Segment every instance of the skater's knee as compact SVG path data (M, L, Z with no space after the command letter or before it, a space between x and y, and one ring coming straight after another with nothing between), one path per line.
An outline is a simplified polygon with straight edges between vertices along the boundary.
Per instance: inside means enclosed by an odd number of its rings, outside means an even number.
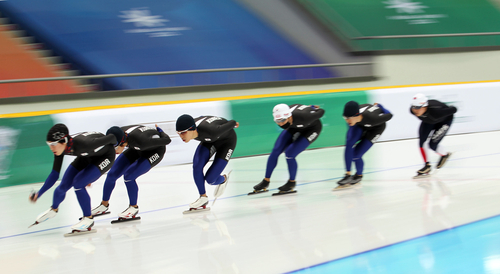
M438 144L433 142L430 142L429 145L430 149L431 149L435 151L437 150L437 148Z
M208 184L212 185L216 184L217 180L218 179L220 175L210 175L210 174L205 177L205 180Z
M136 179L136 176L132 175L134 174L129 174L128 173L124 174L124 179L125 183L133 181Z

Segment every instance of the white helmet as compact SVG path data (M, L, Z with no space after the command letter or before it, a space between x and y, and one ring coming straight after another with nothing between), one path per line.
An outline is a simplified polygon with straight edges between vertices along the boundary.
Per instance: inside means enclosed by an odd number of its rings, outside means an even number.
M292 116L291 111L288 105L284 104L277 104L273 109L273 117L275 122L278 122L283 121L288 118Z
M420 93L419 93L413 97L412 106L412 107L417 108L425 107L428 106L428 99L424 94Z

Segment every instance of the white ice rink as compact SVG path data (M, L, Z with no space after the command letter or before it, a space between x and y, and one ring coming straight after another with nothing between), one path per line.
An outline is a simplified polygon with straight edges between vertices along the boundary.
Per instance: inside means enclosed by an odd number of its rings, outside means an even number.
M68 232L81 214L74 192L70 189L56 217L29 229L37 215L51 206L53 187L35 204L28 203L28 195L31 189L39 189L41 184L0 188L0 201L2 217L0 228L0 273L281 273L295 270L391 244L500 214L500 147L498 143L500 132L482 133L448 136L442 141L446 148L454 153L443 169L428 179L413 180L412 175L423 166L417 139L378 143L365 156L365 174L360 190L331 191L344 172L343 147L311 150L301 153L297 159L299 163L297 194L271 197L271 193L286 181L288 174L285 161L282 155L272 178L270 192L252 196L245 195L263 178L267 155L254 157L231 159L228 168L233 170L226 192L209 211L185 215L181 214L198 196L192 177L190 165L159 167L138 179L139 191L140 221L111 225L110 221L129 205L123 179L119 179L110 201L111 214L97 218L94 228L97 233L66 238L62 235ZM94 206L100 203L104 179L102 178L88 188ZM211 195L215 187L207 185L207 193ZM430 153L434 166L438 156Z

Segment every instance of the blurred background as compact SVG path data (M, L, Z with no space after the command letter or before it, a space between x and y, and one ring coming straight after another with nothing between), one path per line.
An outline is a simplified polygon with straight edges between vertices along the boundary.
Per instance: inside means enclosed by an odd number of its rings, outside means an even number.
M235 157L269 153L277 131L269 117L272 106L280 102L318 104L328 110L324 120L335 140L323 138L318 141L317 147L342 145L346 126L338 113L346 101L372 102L377 98L392 98L388 105L405 110L413 94L420 90L400 90L406 87L425 87L428 96L459 105L468 112L458 118L464 125L457 133L500 129L496 123L486 128L471 128L470 124L477 120L475 108L464 103L464 97L482 98L472 93L484 91L491 97L499 87L480 84L498 82L500 54L500 0L420 0L321 0L225 0L117 1L7 0L0 3L0 186L42 182L50 170L52 157L44 143L46 131L56 122L66 122L72 133L87 130L105 131L108 126L128 123L159 124L168 129L171 136L176 137L172 124L179 114L193 112L225 116L244 121L240 136L245 148ZM456 85L460 83L470 84L459 92L452 88L442 92L443 84ZM416 137L415 131L404 133L386 140ZM394 129L406 124L404 118ZM369 93L378 90L377 97ZM24 172L28 166L33 172Z

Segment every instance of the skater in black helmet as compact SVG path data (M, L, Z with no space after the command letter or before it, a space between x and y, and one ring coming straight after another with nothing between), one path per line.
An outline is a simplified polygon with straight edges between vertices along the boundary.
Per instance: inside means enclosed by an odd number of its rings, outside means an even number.
M193 158L193 177L199 192L200 197L194 202L190 204L190 209L184 213L200 210L207 210L208 198L205 188L205 181L211 185L216 185L214 193L215 199L219 197L224 193L229 177L229 173L221 175L232 155L236 146L237 137L234 128L239 127L239 123L233 120L227 120L221 117L211 116L202 116L194 119L191 115L184 114L177 119L176 124L176 130L183 142L187 143L192 140L200 141ZM204 168L210 159L215 153L215 158L212 164L204 175Z
M346 170L345 177L338 182L338 186L335 190L345 189L357 185L362 180L364 165L362 157L372 146L379 138L385 129L387 120L388 121L394 116L380 104L364 104L360 105L354 101L350 101L345 104L343 116L349 127L346 138L345 154L344 155ZM356 174L351 176L351 167L353 161L356 167Z
M285 154L289 172L289 179L285 184L278 188L279 192L274 194L282 194L295 193L296 177L298 166L295 158L311 144L317 139L322 129L322 125L320 118L324 115L325 111L318 106L295 104L289 106L285 104L278 104L273 109L273 117L276 124L284 129L277 138L273 149L268 159L266 168L265 177L260 183L254 186L254 191L248 194L255 194L267 191L272 173L277 164L279 155L285 151Z
M441 156L436 168L439 169L443 166L451 155L451 153L444 151L443 147L438 145L442 140L448 131L452 123L454 115L457 111L457 108L453 106L449 106L437 100L430 100L422 93L414 95L410 112L422 121L419 130L419 147L425 164L423 168L417 171L417 175L413 178L427 177L432 169L424 146L427 140L430 148Z
M115 186L117 179L123 176L129 199L129 207L119 215L118 222L132 220L137 220L141 218L135 216L140 212L137 204L138 194L138 186L136 180L138 177L146 173L160 162L163 158L166 151L166 147L171 141L170 137L159 127L151 127L140 125L131 125L122 127L114 126L108 129L107 133L113 133L126 136L122 141L115 149L117 154L121 154L117 158L113 166L107 175L103 189L103 196L101 204L92 210L92 215L97 216L109 213L108 212L110 196ZM126 147L128 147L127 151L123 152Z
M46 141L48 146L55 156L52 170L41 189L36 193L30 195L30 201L35 202L48 190L53 186L59 177L64 155L68 155L77 156L75 160L70 164L64 174L60 184L55 190L53 196L53 204L47 211L39 215L35 224L45 221L55 216L58 211L60 203L64 200L67 191L73 187L84 216L79 223L71 227L73 232L89 232L94 223L91 212L90 197L87 192L85 187L97 180L100 176L108 171L114 163L115 157L115 151L114 147L121 138L112 134L108 135L104 135L98 132L86 132L70 135L67 127L63 124L56 124L48 132Z

